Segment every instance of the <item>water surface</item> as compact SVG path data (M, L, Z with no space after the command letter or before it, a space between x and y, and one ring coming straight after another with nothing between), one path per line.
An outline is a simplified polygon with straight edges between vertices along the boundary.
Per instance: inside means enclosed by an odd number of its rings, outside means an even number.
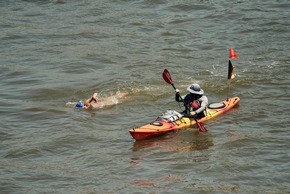
M1 168L0 189L3 193L289 193L290 143L289 124L289 66L290 62L289 51L290 39L289 0L243 1L239 0L231 1L169 1L165 0L151 1L113 1L17 0L0 2L0 79L1 93L0 164ZM174 100L174 90L160 77L165 67L169 70L175 85L184 95L188 85L195 82L200 84L211 103L234 95L242 98L239 106L224 115L209 121L205 125L209 133L198 133L195 127L136 143L127 130L150 122L167 109L182 110ZM74 109L68 103L86 99L96 90L103 99L119 91L129 93L131 100L95 111L82 111ZM241 58L232 60L236 75L235 79L227 81L228 50L231 46Z

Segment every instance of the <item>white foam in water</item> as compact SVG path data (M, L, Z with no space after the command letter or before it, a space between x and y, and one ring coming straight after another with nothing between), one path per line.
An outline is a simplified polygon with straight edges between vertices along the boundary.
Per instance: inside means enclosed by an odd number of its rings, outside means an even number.
M67 101L66 106L71 107L75 107L75 105L79 102L68 102Z
M115 98L112 98L112 102L115 104L119 104L117 103L119 102L117 98L113 97Z
M66 105L74 105L78 102L67 102Z

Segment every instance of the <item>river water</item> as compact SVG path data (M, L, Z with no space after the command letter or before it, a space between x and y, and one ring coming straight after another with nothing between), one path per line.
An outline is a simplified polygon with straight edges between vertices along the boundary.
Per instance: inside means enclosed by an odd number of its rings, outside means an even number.
M133 1L75 0L21 0L8 1L0 0L0 83L1 87L0 154L0 193L191 193L290 193L290 158L289 105L290 25L289 14L290 4L288 0L235 0L231 1L193 0L176 1L162 0ZM175 86L185 95L187 85L195 82L201 85L211 103L236 95L241 98L239 106L225 114L204 124L209 133L199 133L195 127L186 129L157 138L135 142L127 130L151 122L167 109L181 110L182 105L175 102L173 88L163 80L161 74L166 67L170 71ZM118 92L128 93L127 100L93 111L73 109L73 103L87 98L97 90L101 100ZM229 81L227 75L229 48L233 48L241 58L231 60L235 68L236 77Z

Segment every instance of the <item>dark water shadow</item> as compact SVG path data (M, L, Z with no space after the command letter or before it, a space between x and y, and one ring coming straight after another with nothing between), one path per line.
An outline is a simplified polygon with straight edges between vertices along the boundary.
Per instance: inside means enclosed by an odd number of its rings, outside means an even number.
M214 145L213 142L210 132L204 133L199 132L196 128L189 128L185 130L179 130L178 132L170 133L165 135L152 138L143 140L135 141L133 144L132 148L131 148L133 152L142 150L150 148L158 148L163 150L172 151L188 151L205 150L209 148Z

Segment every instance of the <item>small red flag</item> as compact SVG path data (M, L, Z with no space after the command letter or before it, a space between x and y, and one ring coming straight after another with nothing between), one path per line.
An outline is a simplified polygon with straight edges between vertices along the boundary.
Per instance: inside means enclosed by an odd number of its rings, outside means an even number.
M228 79L233 79L235 76L234 71L234 67L229 59L228 68Z
M231 47L229 50L229 57L230 59L235 58L239 58L239 57L236 53Z

